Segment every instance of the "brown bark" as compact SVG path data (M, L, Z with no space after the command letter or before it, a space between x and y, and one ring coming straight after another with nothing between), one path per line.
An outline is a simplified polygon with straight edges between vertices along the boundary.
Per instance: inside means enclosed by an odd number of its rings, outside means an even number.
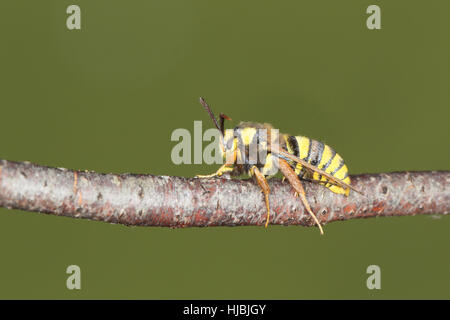
M118 175L44 167L26 162L16 162L0 160L0 205L7 208L41 212L77 218L84 218L128 225L178 227L197 226L219 226L264 225L266 217L264 197L256 183L252 180L203 179L131 174ZM304 182L307 198L313 210L322 224L338 220L379 216L396 216L422 214L448 214L450 210L450 172L444 171L434 172L403 172L357 175L351 177L353 185L364 193L364 196L352 191L349 197L333 193L324 187L314 183ZM314 224L298 198L294 197L292 188L289 184L278 179L270 179L271 224L310 226Z

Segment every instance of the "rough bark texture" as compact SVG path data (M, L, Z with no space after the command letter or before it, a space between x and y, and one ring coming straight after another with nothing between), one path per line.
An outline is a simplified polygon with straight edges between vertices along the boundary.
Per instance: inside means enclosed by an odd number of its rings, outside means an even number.
M128 174L115 175L40 166L26 162L16 162L0 160L0 205L7 208L41 212L77 218L83 218L130 225L176 227L199 226L220 226L265 225L266 213L263 195L256 183L250 180L204 179ZM321 223L325 224L332 221L379 216L394 216L425 214L448 214L450 210L450 172L404 172L357 175L351 177L353 185L365 193L361 196L355 192L351 192L349 197L338 195L315 183L304 182L307 198ZM294 196L290 185L277 179L271 179L269 183L271 190L270 200L272 211L270 224L311 226L314 222L305 211L300 199Z

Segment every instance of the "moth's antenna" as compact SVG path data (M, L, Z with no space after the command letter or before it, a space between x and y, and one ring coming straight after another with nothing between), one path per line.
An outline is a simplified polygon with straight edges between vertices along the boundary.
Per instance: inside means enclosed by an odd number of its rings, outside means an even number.
M219 117L220 117L220 130L223 136L224 134L224 121L226 120L230 120L228 121L233 120L226 115L221 113Z
M199 101L208 113L209 114L217 129L221 132L222 136L224 135L224 121L227 120L232 120L231 118L224 114L220 113L219 117L220 119L220 126L216 119L211 109L204 99L201 96L199 100Z
M223 130L221 129L224 127L219 126L219 125L211 109L204 99L201 97L200 97L199 101L208 113L210 117L214 123L217 129L223 134ZM224 120L221 120L221 124L223 121Z

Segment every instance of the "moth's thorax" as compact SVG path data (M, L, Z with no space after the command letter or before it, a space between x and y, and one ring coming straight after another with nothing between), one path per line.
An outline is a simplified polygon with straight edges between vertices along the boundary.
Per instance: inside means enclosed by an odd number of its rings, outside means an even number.
M265 123L242 122L233 129L229 129L225 131L223 139L223 156L229 164L235 163L244 165L244 167L251 166L251 165L262 166L266 161L267 155L269 152L270 146L282 143L281 148L283 148L285 143L284 138L280 138L280 133L269 124Z

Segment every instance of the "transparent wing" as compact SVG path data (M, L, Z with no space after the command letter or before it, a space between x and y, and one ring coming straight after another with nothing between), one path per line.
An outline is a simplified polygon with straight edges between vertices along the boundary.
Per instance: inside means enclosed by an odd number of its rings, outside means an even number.
M326 172L297 157L293 155L282 149L275 147L271 146L271 152L282 157L282 158L286 158L300 164L304 167L325 177L331 182L343 188L347 188L355 191L361 194L363 194L361 191L339 179Z

